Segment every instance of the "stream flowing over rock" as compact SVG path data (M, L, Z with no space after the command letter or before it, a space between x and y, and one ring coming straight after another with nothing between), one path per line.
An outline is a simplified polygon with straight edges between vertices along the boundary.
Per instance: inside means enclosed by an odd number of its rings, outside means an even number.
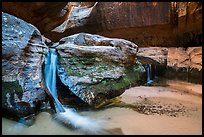
M138 50L138 46L131 42L123 39L111 38L85 33L80 33L62 38L59 42L55 43L43 37L38 29L32 25L16 17L3 12L2 13L2 106L6 116L9 113L15 114L18 118L25 117L35 114L47 104L49 109L51 104L48 102L50 98L47 96L44 81L45 72L42 71L44 65L45 57L48 52L50 47L55 48L58 53L57 79L60 79L61 83L66 87L67 95L70 91L86 104L91 106L97 108L107 103L111 99L120 95L129 87L140 84L145 71L141 63L135 58ZM63 96L59 96L60 99L63 99ZM62 92L59 89L58 92Z

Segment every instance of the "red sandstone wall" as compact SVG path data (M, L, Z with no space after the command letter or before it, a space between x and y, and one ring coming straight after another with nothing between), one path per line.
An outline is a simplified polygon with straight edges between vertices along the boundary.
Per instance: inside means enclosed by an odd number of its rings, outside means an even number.
M41 33L53 41L57 42L60 39L66 36L81 32L95 33L109 37L113 37L122 38L129 40L137 44L142 47L153 46L188 46L201 45L202 41L202 2L98 2L96 6L94 7L90 17L87 19L87 23L83 25L70 28L66 28L64 32L58 32L50 31L58 26L64 22L70 11L70 7L65 7L67 3L61 2L56 2L52 3L46 2L2 2L2 11L7 12L33 24L41 31ZM94 2L72 2L71 6L76 6L89 7L94 5Z

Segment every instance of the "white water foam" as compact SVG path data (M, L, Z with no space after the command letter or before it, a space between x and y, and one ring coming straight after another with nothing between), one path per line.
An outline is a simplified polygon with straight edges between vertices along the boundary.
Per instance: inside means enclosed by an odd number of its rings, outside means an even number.
M65 108L65 112L56 113L54 119L55 119L67 125L70 125L76 129L78 129L88 134L105 134L105 132L106 122L104 120L100 119L94 119L84 116L79 115L77 112L72 109L68 108Z
M47 55L45 59L45 66L44 70L45 78L45 83L48 90L50 97L51 95L55 106L56 112L54 119L55 119L67 125L71 125L73 128L81 130L86 132L90 134L100 134L104 131L103 128L104 126L105 128L105 122L101 120L97 120L93 119L83 116L79 115L76 111L70 108L66 108L62 105L58 99L56 87L56 77L57 59L58 61L57 53L55 49L50 50L47 54Z

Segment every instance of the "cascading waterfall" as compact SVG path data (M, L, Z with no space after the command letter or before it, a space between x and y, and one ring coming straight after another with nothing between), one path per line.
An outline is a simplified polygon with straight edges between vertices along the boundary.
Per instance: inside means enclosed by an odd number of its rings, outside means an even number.
M147 64L147 84L151 84L155 81L153 81L154 77L152 73L152 64Z
M57 61L57 54L56 49L50 49L50 50L47 54L45 59L44 76L44 81L49 95L52 99L54 103L56 111L59 112L65 112L65 110L63 106L58 99L58 97L56 87L56 77Z
M45 77L49 77L51 79L46 79L46 85L49 91L52 93L54 97L58 98L58 96L56 90L56 69L57 65L56 67L57 63L57 54L55 49L50 49L50 51L47 56L48 56L47 58L48 60L46 62L47 65L45 67L45 71L47 71L47 73L45 73Z
M147 84L150 80L151 68L151 64L148 64L147 67Z
M45 58L44 75L44 82L46 86L47 89L46 90L47 94L51 97L54 104L56 110L55 119L66 124L73 126L73 127L89 133L92 133L97 134L103 132L104 124L105 124L104 121L91 119L87 117L81 116L74 110L70 108L67 108L62 105L58 99L58 97L56 87L56 77L57 65L58 57L56 49L52 48L50 48Z

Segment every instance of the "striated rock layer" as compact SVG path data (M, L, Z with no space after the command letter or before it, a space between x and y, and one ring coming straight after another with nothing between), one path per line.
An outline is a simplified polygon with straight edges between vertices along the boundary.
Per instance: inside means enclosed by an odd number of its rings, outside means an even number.
M202 2L70 2L66 3L62 2L34 2L30 3L12 2L2 2L2 10L19 17L38 27L42 34L53 41L57 42L64 37L82 32L93 33L105 36L125 39L136 43L142 47L147 47L152 46L156 47L160 46L167 47L174 47L181 46L186 47L194 45L197 46L202 45Z

